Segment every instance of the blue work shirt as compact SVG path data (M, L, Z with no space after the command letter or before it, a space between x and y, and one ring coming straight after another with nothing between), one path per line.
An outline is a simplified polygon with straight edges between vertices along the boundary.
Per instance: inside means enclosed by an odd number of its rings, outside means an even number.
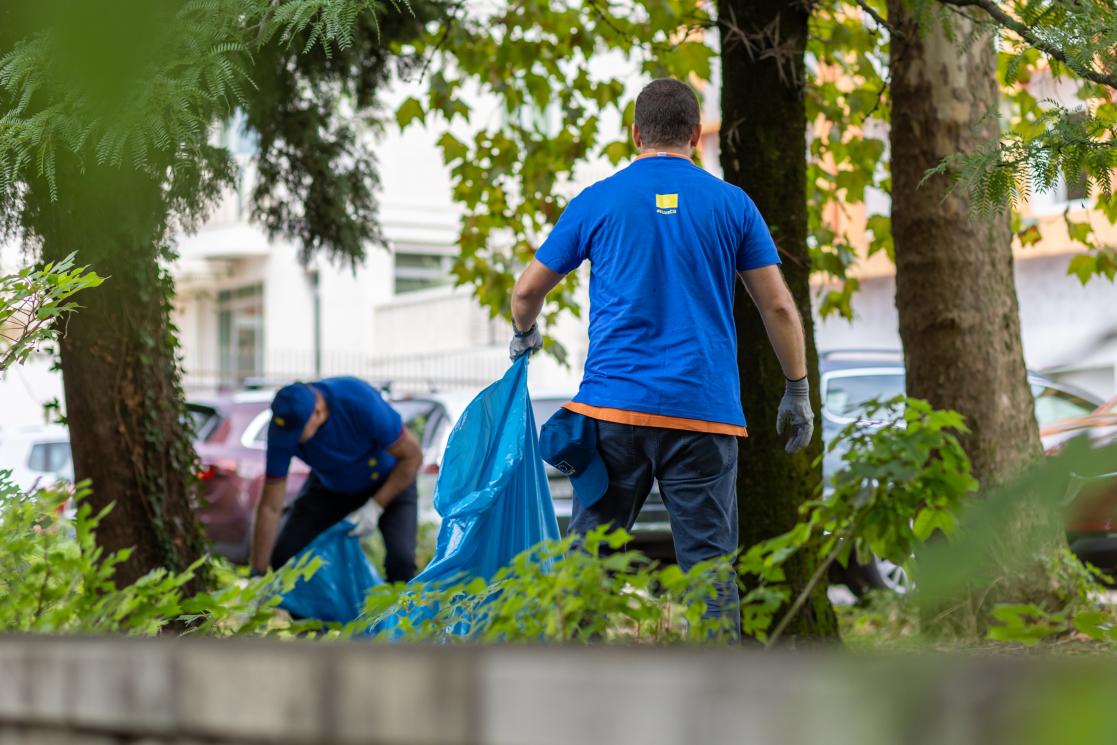
M743 426L733 305L737 272L780 263L775 244L759 211L742 189L713 176L683 157L662 154L639 158L618 173L583 190L568 206L534 258L561 275L574 270L587 258L591 263L589 345L583 380L574 401L585 405Z
M290 450L278 447L269 441L266 460L266 474L268 478L284 478L288 473L290 460L293 455L304 461L327 489L342 493L356 493L378 485L396 465L395 458L386 450L402 436L403 426L401 417L370 384L353 377L333 377L309 384L324 397L328 408L328 417L312 438Z

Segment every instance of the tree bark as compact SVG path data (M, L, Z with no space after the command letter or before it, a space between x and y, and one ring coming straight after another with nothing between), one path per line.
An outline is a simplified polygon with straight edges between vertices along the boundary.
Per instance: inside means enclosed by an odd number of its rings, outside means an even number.
M106 553L127 548L133 549L127 560L118 565L114 578L119 586L130 583L158 567L180 572L206 552L206 541L193 509L195 459L187 426L177 358L177 344L169 316L173 285L163 266L166 211L159 183L136 172L92 167L81 173L76 167L64 173L56 203L39 190L30 193L24 217L29 233L41 242L43 260L56 260L76 251L78 264L87 264L106 279L101 288L81 294L81 308L64 320L60 349L66 409L76 479L91 481L89 503L95 512L112 503L114 507L97 531L97 543ZM206 584L201 576L185 588L190 593Z
M804 56L808 30L809 4L800 0L719 0L718 5L722 66L720 156L726 181L744 187L766 220L780 251L783 272L804 321L813 410L819 415L818 372L810 297L810 261L807 247L805 65ZM743 288L739 287L735 306L742 399L748 423L749 436L741 440L738 491L741 543L747 547L786 532L798 522L800 505L813 496L821 481L821 466L812 464L820 453L821 419L816 419L816 437L808 448L790 457L775 430L776 414L786 379L767 338L761 316ZM837 637L837 621L822 582L785 632L791 638L820 639ZM793 596L806 587L815 567L815 560L802 552L787 563L786 570Z
M952 16L952 39L936 21L920 29L903 0L889 0L890 21L897 30L891 41L891 98L892 223L896 261L896 302L907 370L907 394L962 413L971 432L960 437L984 491L1003 484L1043 455L1022 348L1019 312L1015 286L1009 215L976 217L965 189L953 189L949 175L937 175L923 181L926 172L954 153L975 151L998 138L995 40L988 33L971 38L976 25L964 15ZM1012 554L1014 544L1020 550L1043 553L1067 547L1061 526L1022 506L1017 516L1006 516L1004 544L996 550ZM1028 589L1010 578L1001 585L1021 603ZM970 604L979 628L984 610ZM998 598L994 592L986 606Z

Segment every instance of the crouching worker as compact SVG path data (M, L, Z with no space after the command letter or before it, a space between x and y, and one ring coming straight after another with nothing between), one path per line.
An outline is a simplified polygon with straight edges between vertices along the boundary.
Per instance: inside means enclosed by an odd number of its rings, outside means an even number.
M386 579L390 582L408 582L416 572L417 501L416 478L423 456L418 442L404 427L400 416L371 385L352 377L335 377L311 383L294 383L279 390L274 398L267 438L266 479L256 513L251 559L253 572L264 572L269 566L278 569L327 529L366 504L373 510L386 547ZM289 462L296 455L312 469L280 532L279 525L284 506Z

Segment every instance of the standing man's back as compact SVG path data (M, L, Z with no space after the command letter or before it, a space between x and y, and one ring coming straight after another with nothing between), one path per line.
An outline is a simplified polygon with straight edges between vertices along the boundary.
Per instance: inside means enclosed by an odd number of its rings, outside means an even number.
M585 373L576 403L724 423L726 434L744 434L736 364L736 336L732 308L737 272L780 263L763 218L743 191L711 175L677 153L655 152L641 157L615 175L588 188L569 204L560 222L535 258L559 276L573 270L584 260L591 260L589 349Z
M568 205L551 234L517 282L512 299L514 336L509 350L513 358L541 347L542 337L535 323L547 293L586 259L591 262L589 350L579 394L544 426L540 445L546 459L572 478L576 499L569 531L582 534L600 525L631 528L655 481L670 516L677 558L683 570L737 550L737 439L747 434L741 404L733 305L736 277L740 277L758 307L787 380L776 429L790 429L789 452L805 446L813 434L802 326L793 300L780 274L778 253L761 215L743 190L712 177L689 160L702 133L697 96L681 81L653 80L638 96L632 135L641 155L621 172L586 189ZM728 583L710 610L739 629L736 584Z

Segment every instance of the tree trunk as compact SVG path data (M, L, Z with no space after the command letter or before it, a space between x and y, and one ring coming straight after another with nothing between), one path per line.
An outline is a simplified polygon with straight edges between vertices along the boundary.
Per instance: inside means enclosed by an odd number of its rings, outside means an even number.
M937 175L922 183L925 173L949 155L976 150L998 139L996 61L993 37L987 34L971 39L975 25L963 15L951 16L952 38L935 21L919 29L903 0L888 0L891 18L898 31L891 40L891 95L892 222L896 260L896 302L907 370L907 394L962 413L970 430L961 439L984 491L1002 484L1043 455L1022 348L1018 302L1015 288L1009 214L975 218L965 189L953 189L949 176ZM1012 552L1012 544L1035 555L1037 533L1044 553L1067 547L1062 528L1022 505L1017 516L1005 516L1005 545L997 549ZM1027 588L1009 577L999 585L1022 602ZM980 628L985 609L970 604ZM992 593L988 601L1008 597L1003 593Z
M804 321L813 410L819 413L818 372L810 297L810 261L807 247L805 70L804 57L810 7L801 0L721 0L718 4L722 69L720 150L725 180L746 189L768 223L783 260L783 272ZM821 481L821 466L811 465L820 453L821 420L816 421L816 437L807 449L790 457L775 430L776 414L786 379L769 343L761 317L743 288L739 288L735 306L742 396L750 436L741 440L738 486L741 545L750 546L790 530L800 519L799 506L813 496ZM785 633L800 640L837 637L837 623L822 581ZM802 553L787 563L787 577L794 597L806 586L816 566L812 558Z
M206 551L206 542L193 508L194 455L187 426L177 358L177 343L169 318L173 284L162 266L166 211L158 182L128 171L91 167L83 174L72 168L59 183L60 199L52 203L42 190L29 195L25 223L41 242L44 261L56 260L76 251L79 264L87 264L106 279L101 288L81 294L81 308L65 320L60 349L67 417L76 479L91 481L90 504L95 512L112 503L113 509L98 529L97 544L107 552L132 547L131 556L116 569L117 585L129 584L154 568L182 571ZM185 588L197 591L206 583L201 576Z

